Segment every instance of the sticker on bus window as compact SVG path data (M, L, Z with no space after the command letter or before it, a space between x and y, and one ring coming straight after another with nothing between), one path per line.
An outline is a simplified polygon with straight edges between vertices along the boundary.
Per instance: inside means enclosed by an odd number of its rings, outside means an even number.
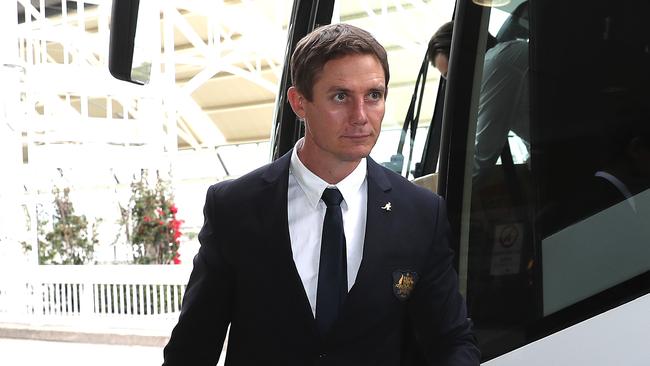
M520 223L495 224L494 238L490 274L496 276L515 274L520 272L521 252L524 230L524 225Z

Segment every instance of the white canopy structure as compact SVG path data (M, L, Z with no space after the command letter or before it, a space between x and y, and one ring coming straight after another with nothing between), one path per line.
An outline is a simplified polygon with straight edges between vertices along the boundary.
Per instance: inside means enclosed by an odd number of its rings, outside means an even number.
M201 223L201 208L204 192L208 185L223 178L240 175L269 160L269 138L285 53L288 24L293 1L286 0L140 0L147 10L140 15L139 37L145 39L143 53L152 63L152 76L149 85L139 86L116 80L109 75L107 67L111 0L18 0L0 2L0 80L0 147L3 172L0 183L0 243L0 251L20 252L17 242L35 242L36 204L48 205L53 185L66 185L74 188L73 199L78 210L88 216L103 218L103 241L113 242L116 228L117 201L128 200L130 180L143 168L170 173L186 231L197 231ZM429 37L445 21L452 18L453 0L356 0L336 2L333 20L355 24L372 32L388 50L391 67L391 82L384 127L389 130L401 127L417 74ZM385 133L376 150L380 160L388 158L396 146L395 134ZM434 104L436 87L428 87L423 109L421 126L426 126ZM438 74L430 71L429 79L436 82Z

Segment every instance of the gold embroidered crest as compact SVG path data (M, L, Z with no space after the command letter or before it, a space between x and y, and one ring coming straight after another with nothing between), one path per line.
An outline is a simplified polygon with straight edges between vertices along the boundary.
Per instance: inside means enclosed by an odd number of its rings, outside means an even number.
M394 293L400 300L404 300L408 298L411 294L415 286L417 279L417 275L415 272L405 271L395 271L393 274L393 289Z

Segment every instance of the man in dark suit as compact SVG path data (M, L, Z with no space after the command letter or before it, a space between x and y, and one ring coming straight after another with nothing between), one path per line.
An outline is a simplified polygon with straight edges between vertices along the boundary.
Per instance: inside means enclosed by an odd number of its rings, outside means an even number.
M368 33L350 25L339 24L320 27L298 43L291 62L293 84L287 95L294 112L305 122L306 134L287 155L236 180L219 183L209 188L204 209L205 223L199 235L201 246L195 260L179 320L165 349L165 365L216 365L230 325L225 365L405 365L412 349L419 349L429 365L479 365L479 355L466 313L464 301L459 293L448 242L449 229L443 201L438 197L373 162L368 156L380 133L389 76L385 49Z

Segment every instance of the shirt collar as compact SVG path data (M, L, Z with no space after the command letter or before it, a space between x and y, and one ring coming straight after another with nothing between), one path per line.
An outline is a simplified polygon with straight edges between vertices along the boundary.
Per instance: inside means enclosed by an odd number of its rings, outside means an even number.
M298 156L297 151L302 147L303 139L300 139L296 144L292 152L290 166L290 173L295 177L298 184L305 194L312 207L317 207L324 190L329 187L336 187L341 193L346 204L352 201L352 199L358 192L366 178L367 170L367 165L366 158L363 158L355 169L346 177L337 184L332 186L312 172L304 165Z

